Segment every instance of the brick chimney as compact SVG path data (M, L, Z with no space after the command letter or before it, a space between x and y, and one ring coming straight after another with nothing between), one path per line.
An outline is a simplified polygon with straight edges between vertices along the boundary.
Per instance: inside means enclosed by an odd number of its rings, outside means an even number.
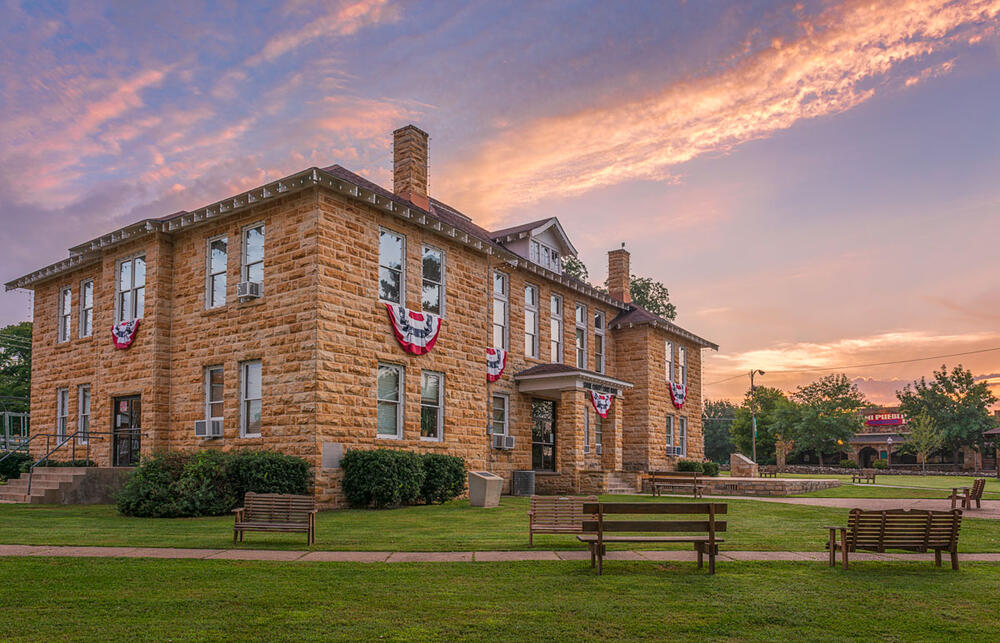
M429 210L429 201L427 193L428 149L429 134L411 124L394 131L393 155L394 159L394 193L399 196L426 210Z
M626 303L631 303L630 284L630 253L624 249L624 242L622 248L610 251L608 255L609 266L608 281L609 294L613 297L618 299Z

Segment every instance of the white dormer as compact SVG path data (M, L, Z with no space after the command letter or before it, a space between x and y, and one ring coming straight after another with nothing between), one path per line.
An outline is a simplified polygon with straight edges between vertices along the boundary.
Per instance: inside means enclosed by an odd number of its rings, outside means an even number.
M493 240L521 256L542 267L557 273L562 273L561 259L566 256L577 257L577 252L557 219L555 217L490 233Z

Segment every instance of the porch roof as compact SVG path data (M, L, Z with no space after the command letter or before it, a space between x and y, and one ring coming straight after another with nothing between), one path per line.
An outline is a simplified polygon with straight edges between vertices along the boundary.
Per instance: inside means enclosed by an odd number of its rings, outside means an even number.
M620 380L598 372L574 367L559 363L549 363L537 365L514 374L514 379L522 392L553 392L565 390L592 388L604 392L612 392L621 397L623 389L633 388L633 384L624 380Z
M886 440L891 437L894 443L904 443L906 440L906 436L898 433L864 433L857 434L848 441L853 444L863 444L874 443L881 444L886 443Z

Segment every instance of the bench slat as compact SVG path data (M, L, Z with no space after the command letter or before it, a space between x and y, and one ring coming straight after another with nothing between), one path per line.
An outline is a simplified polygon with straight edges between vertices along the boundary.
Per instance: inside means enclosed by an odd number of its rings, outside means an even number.
M637 521L603 520L603 528L604 532L707 532L710 527L710 521L677 521L673 520L645 521ZM584 532L597 532L600 524L595 520L587 520L582 523ZM715 531L726 531L726 521L715 521Z
M595 514L602 510L605 515L612 514L708 514L713 506L716 515L726 514L728 505L724 503L709 503L705 502L695 503L651 502L617 502L613 503L584 503L583 508L584 513Z

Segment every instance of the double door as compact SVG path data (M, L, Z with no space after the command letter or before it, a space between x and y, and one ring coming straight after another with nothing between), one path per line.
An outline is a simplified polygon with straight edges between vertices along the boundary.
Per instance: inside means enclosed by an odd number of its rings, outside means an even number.
M138 465L141 446L141 396L136 396L114 398L112 414L113 420L113 462L114 466L130 467Z

